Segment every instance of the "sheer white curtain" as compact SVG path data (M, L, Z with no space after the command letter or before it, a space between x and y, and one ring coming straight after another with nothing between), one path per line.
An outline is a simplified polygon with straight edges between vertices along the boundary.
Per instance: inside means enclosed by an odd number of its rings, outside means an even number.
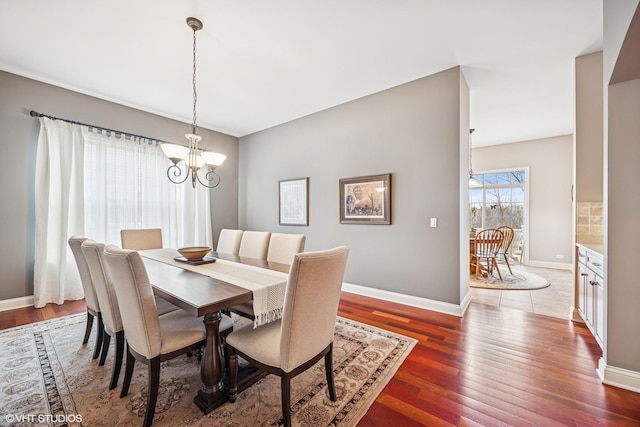
M54 257L49 263L52 270L60 270L51 280L43 281L36 279L34 290L38 301L60 303L65 299L78 299L77 293L60 293L62 288L72 283L78 289L79 281L76 266L67 244L68 237L74 234L88 237L97 241L120 245L120 230L124 228L162 228L164 247L177 247L193 245L212 245L210 190L199 185L194 190L189 183L177 185L170 182L165 173L171 162L165 157L157 143L142 139L131 139L118 134L90 130L62 122L47 119L40 127L45 130L46 140L41 137L38 144L38 157L41 145L69 146L71 140L68 132L61 132L56 129L72 127L78 135L77 152L71 155L61 154L60 166L50 169L64 175L72 170L76 172L69 180L73 189L69 208L60 210L53 206L42 210L42 220L60 222L65 220L73 223L73 227L50 227L50 240L56 240L55 245L61 255L57 255L48 246L39 250L38 237L36 243L36 268L39 260ZM41 191L35 195L39 200L46 194L55 194L61 191L58 180L40 180ZM64 257L67 265L64 269L60 268L64 263L55 261ZM65 164L75 161L73 169ZM50 294L60 295L51 300ZM74 212L70 217L65 212Z
M165 247L178 247L192 245L211 245L212 239L209 189L199 186L194 189L188 183L176 185L168 180L166 171L170 163L157 143L146 140L131 140L119 135L107 134L94 131L85 134L85 213L86 235L97 241L120 245L120 230L126 228L161 228L163 232L163 243Z
M35 189L35 229L34 296L34 307L42 307L50 302L61 304L66 300L78 300L84 296L74 258L69 249L67 241L71 235L84 235L84 176L84 143L82 131L79 126L46 118L40 118L40 128L36 158Z

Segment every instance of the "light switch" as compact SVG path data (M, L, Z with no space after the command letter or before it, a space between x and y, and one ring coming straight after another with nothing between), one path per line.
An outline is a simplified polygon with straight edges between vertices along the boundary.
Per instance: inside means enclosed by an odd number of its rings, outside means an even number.
M430 218L430 227L435 228L437 227L437 218Z

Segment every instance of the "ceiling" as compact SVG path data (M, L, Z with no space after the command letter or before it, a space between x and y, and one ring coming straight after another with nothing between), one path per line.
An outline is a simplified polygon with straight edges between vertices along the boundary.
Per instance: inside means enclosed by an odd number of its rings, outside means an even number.
M0 18L0 66L3 70L189 123L192 119L192 32L184 20L191 15L203 20L204 28L197 33L198 125L240 137L459 65L470 87L471 127L475 128L473 146L505 143L573 133L573 58L602 49L602 0L348 0L303 1L299 0L135 0L92 1L80 0L3 0Z

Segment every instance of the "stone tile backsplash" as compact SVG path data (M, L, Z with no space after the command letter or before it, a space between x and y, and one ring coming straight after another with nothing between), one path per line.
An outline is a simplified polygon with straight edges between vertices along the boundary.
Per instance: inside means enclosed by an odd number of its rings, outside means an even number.
M589 244L597 244L601 245L603 242L603 202L577 202L577 226L576 230L578 243Z

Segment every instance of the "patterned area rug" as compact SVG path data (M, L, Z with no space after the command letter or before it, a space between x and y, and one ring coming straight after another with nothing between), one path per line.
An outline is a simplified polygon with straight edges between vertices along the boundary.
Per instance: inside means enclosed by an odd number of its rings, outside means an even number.
M100 367L97 360L91 360L95 335L95 325L88 345L82 345L86 313L0 331L0 425L99 426L138 426L142 424L147 395L147 367L137 362L128 396L119 399L124 367L116 390L108 391L115 349L113 342L106 364ZM302 426L352 426L356 424L397 370L416 343L414 339L338 317L335 329L334 350L334 370L337 402L329 400L322 361L292 380L293 425ZM153 426L281 426L280 379L272 375L266 377L239 395L235 404L227 403L209 414L203 414L192 402L200 383L200 366L195 357L182 356L162 364L160 389Z
M508 269L503 267L500 271L502 275L502 281L495 272L487 277L480 277L476 280L475 275L471 273L470 280L470 286L477 288L497 289L504 290L531 290L544 288L549 286L550 284L546 279L533 273L518 270L512 267L513 274L509 273Z

